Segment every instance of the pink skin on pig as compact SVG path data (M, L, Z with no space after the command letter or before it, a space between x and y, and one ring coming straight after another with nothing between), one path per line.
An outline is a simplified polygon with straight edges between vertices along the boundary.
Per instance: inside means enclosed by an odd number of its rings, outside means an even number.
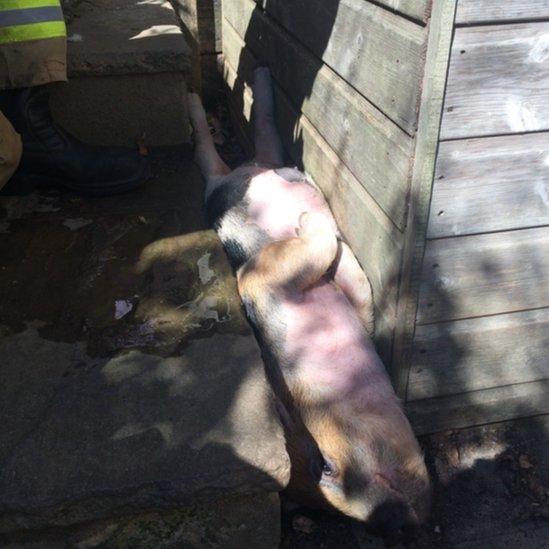
M378 394L380 387L392 395L392 389L384 368L356 313L355 309L340 289L326 278L303 293L288 295L281 304L286 325L284 347L293 363L300 365L294 375L324 395L347 399L352 391L356 397L360 387L368 387L372 396ZM320 212L331 222L334 232L338 232L335 221L321 194L308 182L287 182L272 169L253 177L246 195L248 202L248 223L256 224L274 240L280 240L296 236L296 232L302 212Z
M321 396L324 401L346 400L360 398L384 398L393 393L388 377L371 341L357 315L347 298L334 283L325 279L300 295L294 294L281 299L281 307L285 321L285 332L284 349L295 366L294 376L302 383L313 389L315 395Z
M381 535L406 535L427 515L429 500L429 480L419 447L368 334L373 331L373 306L371 288L351 250L340 241L336 257L330 255L321 269L328 272L329 262L334 257L333 279L323 276L305 290L283 286L276 280L246 302L266 345L271 347L282 372L280 398L290 396L294 406L280 410L282 422L288 421L287 442L292 459L292 477L289 488L291 494L312 504L326 506L368 523ZM239 167L232 172L217 155L198 96L190 95L189 110L196 136L196 158L207 181L206 202L211 205L212 221L236 267L254 269L254 261L267 247L295 239L303 212L317 212L330 222L333 249L333 236L338 233L334 219L321 193L294 170L283 168L282 147L274 125L272 92L268 70L262 67L255 72L254 105L256 165ZM268 274L284 263L284 255L278 255L275 262L267 262L260 271ZM304 251L300 257L306 258L328 248L319 245ZM296 255L288 265L302 265ZM326 474L322 464L333 466ZM298 278L307 272L305 263ZM279 167L276 171L264 166ZM275 376L274 385L281 380Z
M262 229L274 240L279 240L296 236L296 230L299 225L299 217L303 212L312 211L322 212L332 223L334 232L337 232L337 226L322 196L311 184L305 181L301 182L289 182L282 178L273 170L268 170L252 178L246 196L249 204L248 209L248 223L253 223Z

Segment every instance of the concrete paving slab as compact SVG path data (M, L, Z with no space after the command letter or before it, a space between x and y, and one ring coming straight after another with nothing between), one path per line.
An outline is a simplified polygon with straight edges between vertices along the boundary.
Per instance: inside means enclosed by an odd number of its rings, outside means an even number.
M70 17L67 31L68 37L68 69L70 77L100 75L119 75L170 72L181 72L188 74L192 67L192 52L180 27L179 22L170 2L162 0L125 0L121 1L87 0L70 8L68 13Z
M224 549L273 549L278 548L280 536L280 507L278 495L270 492L251 495L230 497L209 505L197 504L170 511L141 514L130 517L120 517L69 528L32 532L22 532L0 537L0 543L12 549L65 549L70 546L79 549L99 548L104 549L178 549L182 548L195 549L207 548Z
M0 371L4 383L0 385L0 412L4 427L0 436L0 531L68 525L89 520L170 508L231 495L278 491L288 482L289 464L281 428L272 407L272 396L264 374L259 348L243 315L232 272L216 235L206 228L201 206L202 198L200 177L194 165L163 156L164 162L156 163L157 179L140 192L101 201L71 200L64 196L46 194L17 199L0 198L0 222L8 225L0 241ZM164 186L161 166L172 168Z
M83 141L94 144L135 146L137 140L144 138L151 147L188 143L190 135L186 102L187 86L197 68L198 58L194 55L170 2L162 0L88 0L71 4L66 10L68 41L67 59L69 83L57 83L50 86L52 111L57 122Z

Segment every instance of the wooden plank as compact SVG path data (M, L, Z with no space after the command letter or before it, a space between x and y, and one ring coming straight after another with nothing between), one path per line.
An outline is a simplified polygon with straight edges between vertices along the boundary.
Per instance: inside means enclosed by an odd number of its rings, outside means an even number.
M260 52L262 61L269 64L277 81L291 99L307 98L297 102L302 111L367 191L386 213L401 229L404 225L406 212L409 174L413 152L413 140L397 126L376 109L325 65L320 64L294 40L282 33L260 13L256 21L257 36L250 38L248 46L256 52ZM257 59L249 54L244 43L229 23L225 21L223 28L225 58L233 67L237 67L240 78L250 82Z
M278 126L285 148L294 158L297 153L302 157L302 165L321 189L329 203L340 228L372 283L376 308L378 312L376 326L376 343L381 346L380 352L386 360L390 355L394 325L396 301L396 286L395 281L398 274L403 236L366 192L348 169L343 166L334 152L304 116L298 117L297 127L286 122L297 118L291 103L280 88L275 85L275 96L277 120ZM241 83L234 69L225 61L225 79L235 95L243 94L244 112L249 121L252 99L250 89Z
M397 12L401 13L408 16L413 19L417 20L419 22L425 22L429 16L431 4L431 0L377 0L377 3Z
M442 142L439 149L429 218L428 237L432 238L455 235L462 235L502 230L549 225L549 132L520 135Z
M423 267L417 320L419 324L502 313L549 306L549 228L534 228L524 230L433 240L427 242Z
M217 53L221 51L221 0L175 0L173 3L179 17L190 35L195 42L194 46L199 53L207 53L205 54Z
M415 331L413 356L408 389L408 400L436 397L549 378L549 309L537 310L419 326Z
M283 0L274 0L267 3L267 12L317 57L319 66L322 60L390 118L411 135L415 132L423 63L423 51L426 33L424 28L384 9L363 0L347 0L320 2L313 0L296 0L291 3ZM264 45L257 26L261 12L253 0L243 0L239 2L228 1L224 3L224 15L248 45L253 39ZM262 50L252 47L256 53ZM302 102L306 97L299 97Z
M542 380L533 382L490 389L446 397L414 401L406 404L406 411L417 435L422 435L450 429L462 428L549 413L549 380Z
M523 20L529 21L549 18L549 0L514 0L511 2L503 2L500 0L459 0L456 13L456 25L475 25L487 23L510 21L516 22Z
M549 129L549 22L462 28L456 30L452 51L442 125L441 139L447 139L536 131Z
M397 375L396 389L399 396L404 398L407 384L419 289L419 276L421 272L424 246L437 146L455 9L455 2L451 0L440 0L435 2L429 28L429 36L418 131L416 139L415 161L412 174L411 193L401 272L392 369Z

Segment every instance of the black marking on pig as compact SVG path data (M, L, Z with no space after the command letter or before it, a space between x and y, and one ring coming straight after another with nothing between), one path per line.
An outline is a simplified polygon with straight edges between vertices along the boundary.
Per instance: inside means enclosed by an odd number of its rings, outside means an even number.
M266 298L266 311L259 309L256 304L246 296L241 297L245 309L246 315L252 327L261 349L264 363L266 367L266 372L272 387L279 398L287 405L287 401L289 393L280 369L285 365L280 365L276 357L283 356L282 348L285 337L285 323L280 314L281 309L274 296L269 295L264 297Z
M249 259L254 256L271 240L266 232L254 224L246 223L247 215L244 207L239 205L233 208L222 216L217 222L215 227L228 255L232 267L236 270Z
M267 233L254 224L247 223L249 202L246 197L251 178L249 174L244 175L241 173L231 174L211 193L206 202L206 211L208 219L217 232L224 246L232 267L236 270L251 257L260 251L262 247L271 241Z
M220 219L225 213L234 208L240 206L248 207L245 201L245 196L249 185L249 181L238 184L232 184L232 182L228 182L216 188L211 194L206 203L206 210L209 222L216 227Z
M229 259L229 261L233 269L236 270L243 264L247 261L249 257L249 253L245 250L241 242L235 239L231 238L224 238L222 242Z

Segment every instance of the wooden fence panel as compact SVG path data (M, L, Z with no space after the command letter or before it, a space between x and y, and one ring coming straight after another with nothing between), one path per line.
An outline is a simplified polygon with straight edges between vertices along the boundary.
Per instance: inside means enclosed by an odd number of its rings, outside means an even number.
M429 217L428 237L433 238L549 225L549 133L536 133L531 134L441 142L439 149Z
M549 378L549 308L508 314L418 326L414 338L414 350L408 388L408 400L414 400L461 393L523 382L528 382Z
M549 306L549 232L545 227L514 231L432 240L427 242L422 273L417 322L422 324L455 319L475 317Z
M313 0L270 0L267 4L267 13L315 55L355 88L374 105L411 135L415 132L423 68L423 57L426 35L424 28L384 9L363 0L347 0L320 2ZM253 0L243 0L239 2L224 2L224 16L247 41L259 33L255 25L261 10Z
M249 38L248 46L254 53L261 52L261 60L269 64L276 80L290 98L304 97L303 105L293 105L304 114L372 197L400 229L405 221L409 174L413 152L413 140L399 128L375 109L359 94L324 65L320 66L296 41L278 31L263 15L259 15L256 22L257 34ZM241 79L251 83L253 67L258 63L248 52L242 39L226 21L223 27L226 60L237 70Z
M526 20L530 21L538 19L549 18L549 0L515 0L511 1L493 0L459 0L456 15L456 25L477 25L485 23Z
M549 130L549 22L500 25L456 29L451 56L441 131L441 139L446 140L452 139L545 130Z

